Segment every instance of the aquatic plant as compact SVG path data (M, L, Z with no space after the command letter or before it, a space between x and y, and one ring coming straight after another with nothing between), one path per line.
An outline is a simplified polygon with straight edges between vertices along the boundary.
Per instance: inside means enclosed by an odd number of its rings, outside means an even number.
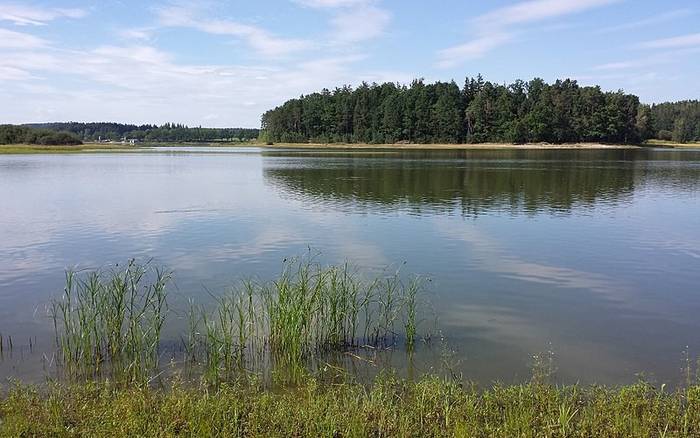
M153 266L149 263L139 264L132 260L123 267L116 266L111 269L91 271L83 275L74 271L66 271L66 284L61 298L53 299L50 310L56 335L58 363L72 376L95 377L106 372L113 376L131 381L147 379L157 373L161 333L168 309L166 287L171 275L168 271Z

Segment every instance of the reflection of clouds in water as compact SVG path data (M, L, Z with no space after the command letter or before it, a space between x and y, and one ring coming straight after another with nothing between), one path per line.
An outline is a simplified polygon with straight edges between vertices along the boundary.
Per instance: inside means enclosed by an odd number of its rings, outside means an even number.
M204 247L200 246L181 254L171 257L172 265L180 270L186 270L195 271L203 269L212 262L222 262L251 261L262 256L267 253L278 251L285 247L304 242L304 237L296 229L280 224L273 224L260 228L256 233L249 236L247 240L237 243L227 243L222 235L222 241Z
M99 244L99 257L116 248L144 253L156 252L165 235L181 232L183 226L201 221L203 228L208 221L229 217L262 217L276 207L274 197L266 196L267 190L260 182L259 157L240 159L252 161L257 165L244 166L235 172L230 172L231 157L204 157L190 156L176 157L163 154L109 155L32 156L13 161L13 168L21 171L0 173L0 197L4 204L0 222L1 254L4 262L0 270L0 279L19 278L42 270L62 268L71 263L90 263L96 261L90 256Z
M618 348L587 340L574 334L574 339L558 330L547 330L543 324L537 324L525 318L515 310L500 306L468 304L452 304L444 310L440 317L440 322L465 335L474 334L490 343L488 347L484 347L487 351L476 352L464 351L466 367L478 356L487 352L491 347L507 354L524 358L536 353L540 353L552 348L555 354L555 361L563 378L578 379L588 376L608 376L618 374L623 379L631 379L637 365L624 357ZM580 369L585 362L587 369Z
M439 233L446 237L455 241L459 241L472 245L471 253L476 260L479 270L501 274L505 277L518 280L552 285L564 288L586 289L604 294L608 299L621 300L621 293L628 294L628 286L605 275L525 260L515 255L508 254L499 242L481 232L476 225L460 222L449 221L435 217L433 221Z

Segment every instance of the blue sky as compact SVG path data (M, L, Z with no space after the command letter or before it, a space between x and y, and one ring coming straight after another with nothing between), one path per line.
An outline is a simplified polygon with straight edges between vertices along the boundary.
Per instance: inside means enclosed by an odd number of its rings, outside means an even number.
M0 123L55 121L110 121L144 123L174 122L206 126L258 126L261 113L289 98L317 90L366 81L409 83L413 78L463 81L465 76L481 73L489 80L501 82L541 77L548 81L570 77L584 84L599 84L605 89L622 89L639 95L644 102L700 98L700 3L696 0L646 0L404 1L394 0L152 1L121 0L0 2Z

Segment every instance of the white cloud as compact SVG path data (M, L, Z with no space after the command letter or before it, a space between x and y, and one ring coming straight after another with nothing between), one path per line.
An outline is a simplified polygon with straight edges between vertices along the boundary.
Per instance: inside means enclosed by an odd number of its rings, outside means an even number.
M150 40L152 36L153 29L143 28L129 28L123 29L118 31L117 33L120 37L124 39L135 40Z
M0 54L0 78L13 79L12 86L0 84L0 97L15 102L11 107L0 107L0 119L12 123L54 120L112 120L120 122L163 123L168 121L211 126L259 126L259 118L262 113L290 98L340 84L357 84L362 81L410 80L408 75L390 71L359 72L352 66L364 58L359 55L336 56L306 61L281 67L273 65L202 65L178 63L173 55L146 44L132 44L121 46L111 45L98 47L87 52L66 50L58 52L51 48L12 51ZM59 75L77 86L35 86L41 84L34 78Z
M280 38L259 27L228 20L206 19L197 17L191 9L185 7L173 6L156 10L159 22L163 26L192 28L210 34L231 36L243 39L255 50L261 55L270 56L279 56L310 48L312 44L308 40Z
M496 26L500 27L508 25L530 23L558 17L580 12L593 8L610 4L620 1L619 0L531 0L513 5L497 9L480 17L475 21L483 26Z
M0 4L0 21L9 21L17 25L43 25L50 21L61 18L81 18L87 15L87 11L80 9L54 8L45 8L11 3L6 4Z
M455 66L465 60L473 59L481 57L490 51L508 42L512 39L512 35L507 33L494 33L475 38L467 43L441 50L439 54L438 68L447 68Z
M347 7L356 6L369 3L369 0L295 0L295 2L304 6L315 8L332 8Z
M439 51L437 66L443 68L451 67L468 60L481 57L493 50L515 39L518 25L533 23L581 12L594 8L611 4L622 0L530 0L494 10L478 17L471 22L475 30L475 36L465 43L447 48Z
M391 16L389 12L383 9L372 6L363 6L343 13L336 16L331 20L334 38L339 42L358 42L373 39L383 34L391 20Z
M641 58L607 63L594 66L590 69L596 71L615 71L633 69L637 69L657 65L673 66L676 70L679 60L690 59L690 55L700 52L700 46L697 47L692 47L660 52L652 55L648 55Z
M647 27L653 24L657 24L692 15L694 11L690 9L678 9L655 15L654 16L639 20L599 29L594 33L602 34Z
M645 42L640 45L641 48L658 49L672 49L696 47L700 46L700 33L686 35L669 38L661 39Z
M47 45L46 41L38 37L25 33L17 32L1 28L0 29L0 48L23 49L29 49L43 47Z

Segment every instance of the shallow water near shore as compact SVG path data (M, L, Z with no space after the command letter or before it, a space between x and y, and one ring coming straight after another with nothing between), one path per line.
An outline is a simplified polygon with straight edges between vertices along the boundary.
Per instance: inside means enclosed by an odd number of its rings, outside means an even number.
M678 383L683 353L686 349L692 358L700 353L700 151L648 149L626 150L361 150L218 148L160 148L158 152L0 156L0 334L14 339L11 353L6 343L0 365L0 376L40 380L50 366L54 340L52 323L47 314L47 303L62 292L65 268L97 268L133 258L149 259L174 271L171 300L172 317L164 334L164 345L177 345L187 300L210 304L210 292L222 292L242 277L275 278L287 257L304 254L309 246L327 263L351 262L369 275L396 268L428 278L419 334L439 327L449 347L451 366L466 378L485 383L497 380L512 382L527 379L533 354L553 350L561 382L629 383L641 372L663 382ZM434 341L430 348L419 346L413 365L417 372L428 371L444 359ZM393 367L409 368L399 350L391 358Z

